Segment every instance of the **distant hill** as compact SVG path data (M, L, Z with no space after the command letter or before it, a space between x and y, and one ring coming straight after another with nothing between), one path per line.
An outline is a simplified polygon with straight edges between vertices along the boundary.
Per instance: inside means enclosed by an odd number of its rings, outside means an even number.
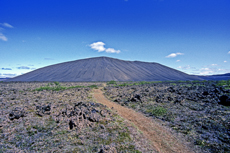
M205 80L230 80L230 73L226 73L226 74L215 75L203 76L198 76L201 78Z
M4 81L10 78L0 78L0 81Z
M97 57L93 58L84 59L62 63L57 64L44 67L22 75L6 80L9 81L109 81L113 80L118 81L156 81L177 80L200 80L202 79L196 76L192 76L177 70L168 67L157 63L153 63L137 61L127 61L106 57Z

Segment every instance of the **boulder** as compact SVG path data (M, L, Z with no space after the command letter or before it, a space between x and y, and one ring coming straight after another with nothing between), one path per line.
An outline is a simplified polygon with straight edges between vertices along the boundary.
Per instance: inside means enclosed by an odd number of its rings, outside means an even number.
M9 113L9 118L10 120L19 119L20 117L24 117L25 112L24 112L22 108L17 107Z
M140 94L136 94L135 97L136 98L141 101L141 95Z
M219 104L226 106L230 106L230 97L226 95L221 95L223 96L220 96L219 100L220 100Z
M101 120L101 116L100 115L96 113L93 113L89 115L88 120L92 122L99 122Z
M76 125L71 119L69 122L69 128L72 129L74 129L72 128L76 126Z

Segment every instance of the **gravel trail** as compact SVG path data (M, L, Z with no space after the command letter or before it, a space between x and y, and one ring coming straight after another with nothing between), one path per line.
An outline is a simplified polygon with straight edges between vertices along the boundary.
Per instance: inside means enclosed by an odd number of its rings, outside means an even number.
M94 89L94 97L97 101L98 102L116 110L119 115L135 125L139 130L143 132L144 136L151 141L153 146L158 152L163 153L192 153L193 151L183 144L179 139L174 136L168 131L163 127L157 123L153 120L144 116L143 114L136 112L133 110L122 106L110 101L107 99L105 97L100 89Z

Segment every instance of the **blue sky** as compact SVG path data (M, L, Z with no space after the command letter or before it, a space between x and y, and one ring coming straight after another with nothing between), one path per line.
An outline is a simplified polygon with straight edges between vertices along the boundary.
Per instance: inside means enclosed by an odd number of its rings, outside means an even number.
M101 0L97 1L93 0L84 0L80 1L68 0L64 0L0 0L1 11L0 16L0 77L11 77L25 73L49 65L69 61L92 57L105 56L127 60L136 60L150 62L156 62L190 74L198 74L202 75L230 73L230 0Z

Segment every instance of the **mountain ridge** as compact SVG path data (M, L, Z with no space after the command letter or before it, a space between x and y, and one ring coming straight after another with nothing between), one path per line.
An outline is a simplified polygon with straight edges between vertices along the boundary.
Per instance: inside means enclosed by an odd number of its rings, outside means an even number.
M96 57L76 60L74 61L69 61L52 65L46 66L30 72L7 80L8 81L64 81L68 82L75 81L109 81L113 80L118 81L157 81L180 80L203 80L196 76L189 75L185 73L171 68L158 63L153 62L133 61L127 61L103 56L101 57Z
M224 74L218 74L214 75L200 76L199 77L205 80L217 80L215 81L222 80L230 80L230 73L226 73Z

